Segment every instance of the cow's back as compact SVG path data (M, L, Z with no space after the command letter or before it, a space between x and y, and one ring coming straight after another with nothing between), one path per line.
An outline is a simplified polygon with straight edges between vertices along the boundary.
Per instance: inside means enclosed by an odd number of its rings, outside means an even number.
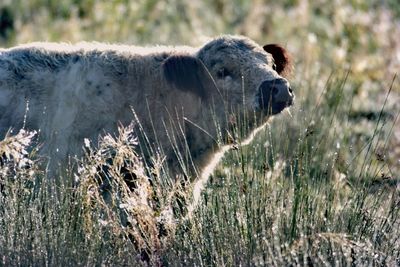
M124 105L127 98L124 94L123 88L127 81L127 65L125 61L129 61L125 56L118 57L114 55L113 60L107 60L110 54L116 54L112 51L104 51L82 47L57 45L34 44L7 50L0 51L0 139L10 129L17 131L22 128L38 131L39 139L43 144L42 150L56 158L64 158L66 154L76 154L81 148L83 138L95 139L101 132L114 128L118 120L116 116L121 115L120 111L114 109Z
M134 117L132 111L133 107L151 137L153 132L164 132L164 120L175 116L175 108L168 114L166 106L178 103L179 98L167 86L163 80L161 72L162 63L174 50L169 47L157 47L149 48L91 43L84 43L76 45L44 43L38 43L0 51L0 139L11 128L17 131L22 128L38 131L39 141L45 154L57 161L65 159L66 155L81 154L84 137L96 142L98 135L107 132L115 132L119 123L128 124ZM163 133L161 137L161 143L168 143L168 137ZM190 48L175 48L181 52ZM155 125L149 124L151 116Z

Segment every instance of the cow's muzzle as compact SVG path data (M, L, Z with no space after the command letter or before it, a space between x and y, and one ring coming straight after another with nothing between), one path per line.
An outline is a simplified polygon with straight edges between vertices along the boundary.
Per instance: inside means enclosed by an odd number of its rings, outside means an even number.
M264 81L260 86L258 92L258 98L259 106L261 110L268 114L275 114L279 113L284 109L289 106L293 105L294 99L294 94L292 90L288 81L282 78L277 79Z

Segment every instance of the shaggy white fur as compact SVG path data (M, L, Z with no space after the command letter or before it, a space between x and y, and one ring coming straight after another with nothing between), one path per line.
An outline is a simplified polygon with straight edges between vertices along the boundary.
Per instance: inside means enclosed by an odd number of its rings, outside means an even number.
M63 44L47 43L34 43L0 50L0 139L11 128L18 130L22 128L38 130L42 154L48 156L53 165L66 160L68 155L81 155L83 141L86 137L96 142L99 135L105 132L115 132L119 123L127 125L134 119L132 108L147 135L150 145L158 146L167 156L168 163L173 168L191 162L197 167L203 167L217 145L216 140L224 140L226 132L230 126L232 114L236 116L250 114L249 125L254 128L260 125L271 112L275 114L292 104L294 98L287 81L273 69L275 57L247 37L235 36L220 36L200 47L143 47L94 43Z

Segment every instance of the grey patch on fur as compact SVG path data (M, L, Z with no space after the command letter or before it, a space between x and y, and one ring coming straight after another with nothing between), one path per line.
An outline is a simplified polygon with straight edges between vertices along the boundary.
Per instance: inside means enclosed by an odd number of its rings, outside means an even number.
M165 60L163 64L164 75L165 75L167 81L175 86L177 89L185 91L192 92L203 98L207 98L207 90L209 89L209 85L213 83L212 79L208 73L203 63L198 59L192 56L186 55L172 55Z

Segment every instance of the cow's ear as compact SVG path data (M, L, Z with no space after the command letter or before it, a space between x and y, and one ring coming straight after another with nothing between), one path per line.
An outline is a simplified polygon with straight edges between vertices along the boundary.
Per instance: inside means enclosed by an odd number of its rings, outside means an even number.
M275 65L275 70L281 75L289 75L292 70L292 60L290 55L285 48L284 49L281 45L275 44L268 44L264 46L263 47L264 50L272 55L274 59Z
M167 82L171 84L176 88L183 91L190 92L194 93L202 98L206 98L208 94L207 90L209 90L214 86L214 82L210 74L207 69L201 61L195 57L190 55L171 55L164 61L163 66L163 72Z

